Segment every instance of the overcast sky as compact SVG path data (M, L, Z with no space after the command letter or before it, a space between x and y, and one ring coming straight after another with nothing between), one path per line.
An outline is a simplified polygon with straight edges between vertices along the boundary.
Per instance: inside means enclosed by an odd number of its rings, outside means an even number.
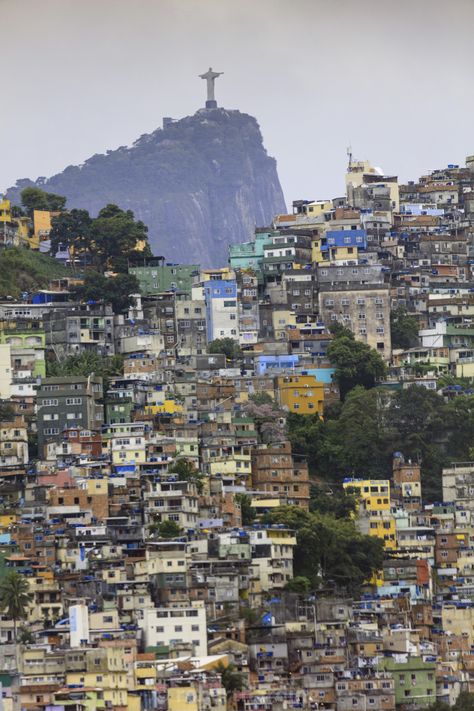
M286 199L331 197L343 193L346 149L350 142L355 157L366 158L405 181L447 163L461 163L473 150L474 0L213 0L0 0L2 73L1 111L0 191L13 184L17 178L49 176L96 153L132 143L137 137L161 125L162 116L183 117L204 105L206 83L196 77L210 66L226 73L215 82L218 104L250 113L259 120L267 150L276 158Z

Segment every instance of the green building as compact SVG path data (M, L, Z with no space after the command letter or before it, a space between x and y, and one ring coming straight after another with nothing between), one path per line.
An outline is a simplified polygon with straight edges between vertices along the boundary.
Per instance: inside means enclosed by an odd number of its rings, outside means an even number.
M162 260L156 259L149 259L144 266L129 267L129 274L136 276L140 286L140 293L144 296L155 294L168 291L179 291L191 295L191 291L193 283L194 277L199 276L200 266L196 264L187 265L181 264L165 264Z
M132 420L132 414L136 408L136 407L131 397L116 397L112 394L107 393L107 397L105 405L106 419L105 417L107 425L131 422Z
M379 668L391 673L393 677L395 685L395 702L397 707L402 706L413 705L413 707L428 706L432 704L436 701L436 661L425 661L420 657L408 657L406 662L398 662L393 658L386 658L380 663Z
M31 371L31 377L45 377L46 373L45 352L46 337L42 322L31 320L31 321L11 319L0 322L0 344L6 344L10 345L11 351L11 358L14 375L19 371Z

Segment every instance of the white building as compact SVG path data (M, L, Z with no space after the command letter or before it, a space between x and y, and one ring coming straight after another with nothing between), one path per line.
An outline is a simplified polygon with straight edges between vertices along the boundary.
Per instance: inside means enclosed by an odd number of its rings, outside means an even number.
M183 607L143 609L143 618L139 623L144 635L145 647L188 645L193 646L193 656L207 656L207 625L205 605L203 601L196 601L189 606Z

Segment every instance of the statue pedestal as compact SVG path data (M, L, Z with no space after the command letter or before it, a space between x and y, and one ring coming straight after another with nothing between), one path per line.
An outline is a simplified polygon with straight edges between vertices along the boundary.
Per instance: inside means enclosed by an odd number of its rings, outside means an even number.
M205 104L205 108L208 109L216 109L217 107L217 102L214 100L207 100Z

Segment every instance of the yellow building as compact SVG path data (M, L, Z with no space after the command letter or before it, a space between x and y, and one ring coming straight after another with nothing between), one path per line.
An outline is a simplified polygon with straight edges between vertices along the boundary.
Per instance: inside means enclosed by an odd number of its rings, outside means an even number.
M390 510L390 480L368 480L348 479L343 484L344 490L354 490L357 495L359 502L358 524L361 530L365 533L383 539L386 549L396 549L396 528L395 519Z
M235 279L235 271L230 267L221 267L223 268L211 269L202 269L200 273L200 278L203 282L211 280L231 280Z
M333 209L333 205L331 200L317 200L311 202L304 206L304 212L311 217L321 216L329 212Z
M59 215L61 213L56 211L55 212L46 210L33 210L33 228L34 236L38 242L48 239L52 227L51 222L52 218Z
M151 415L162 414L171 414L169 415L179 414L183 413L183 405L179 403L173 399L166 399L162 402L157 402L153 404L147 404L144 409L145 414Z
M180 686L178 687L172 687L168 689L168 711L199 711L199 701L197 689L192 686Z
M21 217L13 217L12 210L11 201L3 198L0 202L0 237L2 241L6 241L4 238L5 232L9 233L8 238L10 244L17 245L31 245L30 234L30 222L29 218L25 216Z
M17 514L0 514L0 533L8 529L12 526L17 522Z
M296 312L285 309L276 309L272 311L272 322L275 340L282 340L286 339L288 326L296 326Z
M208 470L211 478L222 477L227 479L231 478L238 483L237 480L249 480L252 468L251 459L251 451L249 447L238 445L229 445L221 448L217 447L213 447L208 460Z
M3 222L9 223L12 221L11 210L11 201L3 198L0 202L0 223L5 223Z
M313 414L317 414L322 418L324 407L324 383L318 381L314 375L308 375L299 374L293 375L277 376L276 381L279 402L281 406L286 408L291 412L304 415Z
M120 707L129 708L128 703L127 676L126 671L122 671L106 672L100 671L96 672L68 672L66 675L66 686L74 685L102 690L103 698L106 707Z

